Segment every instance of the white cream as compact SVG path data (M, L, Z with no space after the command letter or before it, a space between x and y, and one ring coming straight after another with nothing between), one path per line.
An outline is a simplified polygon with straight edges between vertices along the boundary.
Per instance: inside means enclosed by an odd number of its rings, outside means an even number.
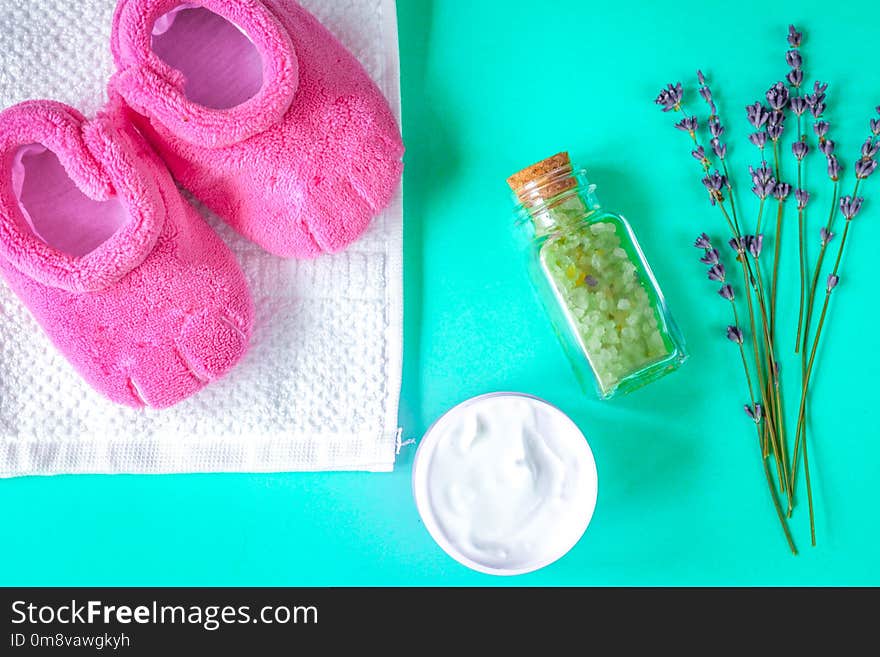
M432 536L449 554L471 568L497 574L524 573L550 564L571 549L585 531L596 505L597 479L594 458L582 433L570 419L550 404L529 396L501 393L474 398L452 409L438 420L421 442L414 466L414 490L418 508Z

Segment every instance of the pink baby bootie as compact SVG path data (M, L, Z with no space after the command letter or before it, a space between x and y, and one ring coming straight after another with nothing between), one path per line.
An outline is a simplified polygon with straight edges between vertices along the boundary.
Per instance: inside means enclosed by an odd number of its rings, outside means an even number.
M371 219L390 202L401 177L403 148L398 128L387 102L356 59L312 16L292 0L121 0L115 13L111 46L118 70L110 84L111 95L120 97L132 110L131 118L166 162L176 179L243 235L279 256L308 257L343 249L363 233Z
M230 369L246 351L252 320L252 308L246 282L231 252L182 198L159 158L124 120L104 113L91 122L73 109L59 103L40 101L23 103L0 113L0 242L0 272L59 349L90 384L113 401L135 407L168 407L191 395Z

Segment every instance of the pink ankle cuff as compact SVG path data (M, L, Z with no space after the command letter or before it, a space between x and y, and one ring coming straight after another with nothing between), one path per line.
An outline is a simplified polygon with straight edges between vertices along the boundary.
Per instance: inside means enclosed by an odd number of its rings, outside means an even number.
M46 285L74 292L97 291L114 283L142 262L153 248L164 223L164 206L152 177L143 170L143 165L107 136L100 120L84 124L84 118L60 103L41 101L21 104L3 112L0 133L0 209L0 255L22 273ZM69 175L85 194L98 201L117 196L130 215L130 221L96 249L82 257L76 257L59 251L38 238L30 228L18 202L11 171L20 148L39 143L58 154Z
M264 4L253 0L202 0L186 3L179 0L130 0L119 4L114 19L111 46L118 70L111 84L136 111L154 116L181 138L197 146L218 148L239 142L264 131L282 118L290 106L299 82L297 55L286 31ZM231 109L215 110L187 100L182 76L159 58L153 51L151 42L156 21L181 6L199 6L210 10L244 30L262 56L263 66L263 83L259 92L251 99Z

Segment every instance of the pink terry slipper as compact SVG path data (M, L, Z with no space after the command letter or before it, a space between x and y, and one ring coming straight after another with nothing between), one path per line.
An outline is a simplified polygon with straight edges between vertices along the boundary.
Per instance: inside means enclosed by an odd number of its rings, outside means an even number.
M403 148L398 128L387 102L357 60L312 16L292 0L121 0L115 13L111 46L118 70L110 84L111 96L118 96L133 110L131 119L154 146L178 180L242 234L276 255L302 257L340 251L362 234L373 217L390 202L401 177Z
M90 122L73 109L56 102L40 101L21 104L0 113L0 267L0 272L63 354L93 387L114 401L134 407L166 407L181 401L230 369L247 349L252 320L252 307L245 280L231 252L182 197L156 154L121 117L102 115Z

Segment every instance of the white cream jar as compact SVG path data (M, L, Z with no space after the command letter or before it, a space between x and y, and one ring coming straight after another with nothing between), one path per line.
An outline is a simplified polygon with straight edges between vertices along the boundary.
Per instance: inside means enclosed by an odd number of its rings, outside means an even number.
M418 510L431 536L452 558L477 571L499 575L521 574L539 569L559 559L577 543L589 524L596 503L597 475L593 455L581 431L561 410L536 397L514 393L494 393L467 400L441 416L427 432L419 445L413 468L413 490Z

